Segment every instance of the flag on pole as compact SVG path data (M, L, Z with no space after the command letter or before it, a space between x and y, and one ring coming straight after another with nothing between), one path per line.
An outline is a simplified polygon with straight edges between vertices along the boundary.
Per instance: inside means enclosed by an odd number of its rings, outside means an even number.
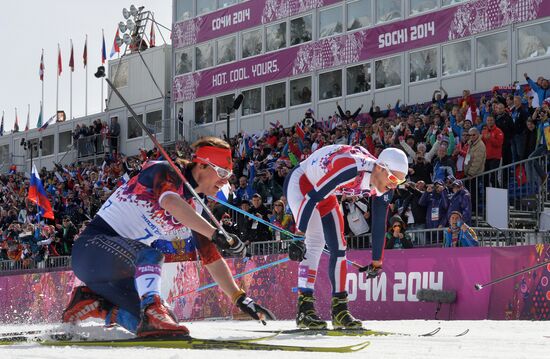
M15 120L13 132L19 132L18 118L17 113L17 108L15 108Z
M86 37L84 49L83 54L83 58L84 68L86 68L87 64L87 37Z
M29 105L27 118L25 127L25 131L26 133L29 129L30 125L30 105Z
M42 50L41 58L40 62L39 71L39 77L42 82L44 79L44 68L45 70L44 63L44 59L43 54L44 56L44 51Z
M46 191L45 191L37 170L35 164L33 164L30 181L30 184L28 194L28 199L37 205L39 214L44 218L54 219L54 214L49 200L48 200Z
M117 29L113 42L112 50L111 50L110 54L110 58L112 58L115 53L119 53L120 52L120 48L117 42L117 38L119 38L119 30Z
M43 117L43 113L42 115L43 109L43 105L41 101L40 106L40 111L37 123L37 125L36 127L38 128L42 127Z
M62 61L60 47L58 43L58 72L58 76L60 76L62 72Z
M71 72L74 72L74 54L72 40L71 41L71 51L70 55L69 64L68 64L71 69Z
M151 23L150 37L149 41L150 43L150 47L155 47L155 35L154 22Z
M102 28L102 60L101 59L102 64L104 64L106 60L106 48L105 43L104 32Z
M55 114L50 118L42 125L41 126L39 129L39 131L42 131L46 129L50 123L51 123L55 120L57 116Z
M3 136L4 128L4 111L3 111L0 127L0 136Z

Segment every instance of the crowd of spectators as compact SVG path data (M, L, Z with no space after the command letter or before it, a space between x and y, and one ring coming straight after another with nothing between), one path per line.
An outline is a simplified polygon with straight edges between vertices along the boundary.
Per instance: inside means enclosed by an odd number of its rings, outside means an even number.
M242 210L288 231L281 233L252 218L230 210L215 201L208 201L209 206L228 231L239 234L245 243L287 239L296 228L283 191L284 179L296 165L322 146L333 144L361 145L376 156L385 148L392 146L403 149L407 154L410 166L407 181L396 190L389 207L387 248L409 248L427 243L424 236L415 236L413 240L406 231L448 227L451 234L445 243L459 243L470 233L466 226L472 225L472 199L479 197L484 184L508 188L507 176L476 176L499 166L548 153L549 115L550 89L547 79L532 80L525 74L529 85L494 88L490 98L483 96L477 99L465 90L462 97L450 101L444 88L434 91L431 103L406 105L399 101L383 110L372 101L368 113L362 113L363 105L352 112L337 105L335 113L326 120L316 120L314 110L307 110L303 119L293 126L285 128L277 122L268 130L254 134L240 133L229 140L234 151L234 169L227 200ZM35 204L26 199L30 180L16 172L0 176L1 195L0 224L0 260L17 260L41 262L52 256L70 255L72 244L79 233L117 186L140 171L143 161L160 158L159 150L142 151L132 159L118 153L117 141L121 126L114 120L109 127L99 120L90 126L76 126L73 139L94 138L77 151L82 154L104 150L106 158L101 167L81 161L68 166L57 165L52 171L41 170L40 175L56 216L54 221L38 218ZM346 235L361 235L370 232L370 200L361 196L341 194ZM547 175L540 166L533 164L525 168L528 182L535 188L545 183ZM188 143L181 142L170 153L173 158L189 158L192 151Z

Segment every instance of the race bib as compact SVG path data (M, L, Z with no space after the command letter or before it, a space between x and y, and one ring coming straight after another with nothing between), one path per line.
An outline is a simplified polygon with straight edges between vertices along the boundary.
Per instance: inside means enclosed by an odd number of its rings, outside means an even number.
M251 227L253 230L257 230L258 226L258 221L254 221Z
M438 221L439 219L439 207L433 207L431 211L431 220L434 221Z

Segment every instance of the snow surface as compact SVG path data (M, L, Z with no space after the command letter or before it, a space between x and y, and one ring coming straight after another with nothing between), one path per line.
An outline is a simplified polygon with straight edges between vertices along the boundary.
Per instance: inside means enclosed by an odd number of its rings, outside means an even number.
M379 321L365 322L365 326L372 329L414 334L423 334L441 326L441 331L432 337L402 336L380 337L339 337L280 335L273 339L261 343L274 343L291 345L338 346L355 344L368 339L372 344L362 351L347 354L325 353L225 351L142 348L113 348L45 347L32 342L10 346L0 346L0 359L55 359L59 358L90 359L175 359L208 358L212 359L253 358L271 359L314 358L318 359L344 357L385 359L386 358L435 358L440 359L461 358L527 358L531 359L550 358L550 322L506 321L442 321L404 320L402 321ZM200 321L186 324L194 337L221 339L262 336L262 333L252 333L245 330L280 329L295 329L293 321L279 321L271 322L265 327L253 321ZM96 323L88 323L78 329L82 333L86 333L95 338L123 338L129 335L121 329L104 329ZM0 334L22 330L33 330L60 327L53 325L1 325ZM461 337L452 337L468 328L469 333Z

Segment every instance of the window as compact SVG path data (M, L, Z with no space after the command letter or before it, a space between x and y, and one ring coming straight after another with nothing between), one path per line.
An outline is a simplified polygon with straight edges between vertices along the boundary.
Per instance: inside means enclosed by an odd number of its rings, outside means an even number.
M162 132L162 110L158 110L156 111L148 112L146 115L146 125L149 130L153 133L158 133Z
M217 0L199 0L201 1L196 1L197 7L197 15L199 15L216 10L217 8Z
M452 5L463 2L464 1L466 0L442 0L442 6Z
M2 161L2 163L8 163L9 161L9 145L4 145L0 146L0 161Z
M414 52L410 52L410 83L420 81L437 77L437 49L435 48Z
M302 43L307 42L312 40L312 14L297 18L290 21L290 45L296 45Z
M266 27L266 52L277 50L286 47L286 22Z
M277 84L269 85L265 87L265 101L266 111L275 110L275 109L284 108L286 105L286 82L278 83Z
M477 69L508 63L508 46L507 31L477 38Z
M228 62L234 61L236 58L236 36L231 37L219 40L216 42L217 46L217 64L222 64Z
M196 54L196 69L198 70L213 66L213 47L211 42L199 45L195 48Z
M127 139L131 139L143 136L142 130L140 126L132 116L128 118L128 128ZM143 122L143 115L141 114L139 115L138 116L137 121Z
M395 57L389 58L376 61L375 63L376 89L379 89L399 85L401 84L401 59L400 55Z
M42 146L41 155L44 156L52 155L54 152L54 135L47 135L49 136L44 136L42 139Z
M192 47L176 52L175 55L176 66L175 69L176 75L181 75L192 71L192 52L193 48Z
M371 67L370 63L366 63L361 65L350 67L346 70L347 85L347 94L353 94L357 93L366 92L371 89Z
M410 0L410 14L413 15L428 11L436 8L437 6L437 0Z
M353 1L347 4L347 30L349 31L357 29L368 26L372 24L372 17L371 0L356 0L358 1Z
M124 87L128 85L128 74L129 68L128 63L129 62L125 61L124 62L120 62L117 64L111 66L111 72L110 77L112 81L115 88L119 88ZM120 68L119 66L120 63Z
M518 29L518 50L519 54L518 57L520 60L529 58L533 58L541 56L550 55L550 21Z
M311 102L311 77L307 77L303 78L297 79L290 81L290 89L291 93L290 98L290 106L294 106Z
M243 91L242 93L244 97L243 102L241 107L243 116L255 114L261 112L261 88L252 89Z
M218 8L224 8L235 4L239 2L239 0L219 0ZM201 1L203 0L199 0Z
M178 22L186 20L191 18L193 14L192 15L193 4L193 0L177 0L176 5L176 22Z
M342 20L342 7L341 6L319 11L319 38L325 37L337 34L342 33L343 29Z
M70 131L67 131L59 133L59 138L58 151L59 153L68 151L72 145L72 132Z
M442 46L442 75L445 76L471 71L471 44L470 40L466 40L468 41L464 41Z
M342 96L342 70L337 70L333 71L319 74L319 100L323 100Z
M376 9L377 23L385 22L401 18L401 6L402 0L376 0Z
M227 95L221 96L216 98L216 117L217 121L226 120L226 115L228 111L228 109L233 110L233 105L235 97L234 94L229 94ZM234 117L234 112L232 112L230 117Z
M213 115L212 117L213 111L213 99L206 99L208 100L197 101L195 104L195 123L200 124L211 123L213 120Z
M245 58L256 55L261 54L262 50L262 36L261 31L255 30L251 31L242 34L242 58Z

